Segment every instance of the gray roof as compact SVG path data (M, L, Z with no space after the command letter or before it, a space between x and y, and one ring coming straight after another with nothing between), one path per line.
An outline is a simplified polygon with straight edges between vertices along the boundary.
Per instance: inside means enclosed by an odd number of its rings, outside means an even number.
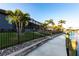
M37 21L32 18L31 18L29 22L31 22L38 25L41 25L41 23Z
M7 10L0 9L0 13L2 14L6 14L5 15L7 14L6 11Z

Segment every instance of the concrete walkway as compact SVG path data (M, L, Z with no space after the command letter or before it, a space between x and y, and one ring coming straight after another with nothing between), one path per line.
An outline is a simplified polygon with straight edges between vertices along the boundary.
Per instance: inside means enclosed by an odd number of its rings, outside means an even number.
M66 52L65 41L65 37L66 36L63 35L59 36L51 40L50 40L46 43L34 50L28 54L26 55L29 56L67 56Z

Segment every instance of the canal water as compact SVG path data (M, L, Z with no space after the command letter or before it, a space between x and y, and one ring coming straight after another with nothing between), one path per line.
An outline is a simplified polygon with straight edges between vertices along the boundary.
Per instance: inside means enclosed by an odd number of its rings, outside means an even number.
M71 32L70 35L70 39L73 40L73 39L77 40L77 56L79 56L79 33L77 32Z
M77 49L77 54L79 57L79 36L78 34L77 44L78 42Z

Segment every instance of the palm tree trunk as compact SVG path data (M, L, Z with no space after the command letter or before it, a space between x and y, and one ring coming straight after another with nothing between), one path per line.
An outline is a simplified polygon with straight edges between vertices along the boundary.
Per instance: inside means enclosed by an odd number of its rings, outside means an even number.
M20 38L19 33L19 27L16 22L16 27L17 33L18 45L19 43L19 36Z
M18 31L17 29L18 33L18 45L20 42L20 37L21 33L20 26L20 21L18 25Z
M21 21L21 28L20 29L22 33L23 27L23 23Z

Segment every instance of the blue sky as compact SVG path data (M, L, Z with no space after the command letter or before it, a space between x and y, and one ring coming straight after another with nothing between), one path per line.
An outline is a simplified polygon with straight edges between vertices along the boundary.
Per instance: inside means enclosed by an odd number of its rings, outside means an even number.
M63 19L67 21L65 25L63 26L67 27L71 27L70 26L75 28L79 28L78 21L79 23L79 4L74 4L70 3L72 4L65 3L67 4L55 3L47 3L49 4L42 3L44 4L40 3L34 3L36 4L32 3L26 4L28 3L25 4L21 3L23 4L18 3L16 4L0 4L0 9L11 10L20 9L24 12L26 12L30 14L31 16L31 17L40 22L44 22L42 21L47 20L51 18L52 19L57 23L57 21L61 20L62 19Z

